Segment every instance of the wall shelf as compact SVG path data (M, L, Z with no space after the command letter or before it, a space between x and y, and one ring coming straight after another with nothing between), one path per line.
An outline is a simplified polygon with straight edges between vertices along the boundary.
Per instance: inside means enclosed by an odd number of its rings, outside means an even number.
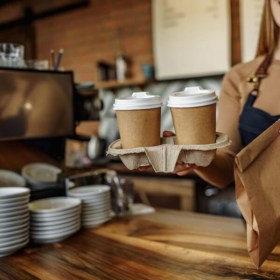
M96 88L101 90L102 89L106 90L107 89L116 89L124 87L137 86L141 87L147 84L149 81L142 79L126 79L128 80L120 81L113 80L109 81L101 81L96 83L95 86Z

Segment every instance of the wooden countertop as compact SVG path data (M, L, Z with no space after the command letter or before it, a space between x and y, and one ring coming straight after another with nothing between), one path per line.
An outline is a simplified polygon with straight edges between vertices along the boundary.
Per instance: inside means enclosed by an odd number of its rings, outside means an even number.
M159 210L155 213L127 218L120 218L113 220L97 229L84 229L63 242L49 245L31 245L11 256L0 259L0 279L54 279L110 279L114 280L139 279L144 280L169 279L254 279L280 279L280 245L276 248L259 270L255 268L247 252L245 226L242 220L238 219L167 210Z

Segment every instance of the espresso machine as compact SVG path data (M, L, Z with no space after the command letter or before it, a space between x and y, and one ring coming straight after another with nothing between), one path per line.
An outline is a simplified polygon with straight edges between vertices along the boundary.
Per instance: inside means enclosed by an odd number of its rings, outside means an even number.
M74 117L75 121L76 131L75 135L67 140L65 154L65 162L66 166L71 167L75 167L81 168L92 164L99 160L105 156L106 141L98 136L96 133L91 133L91 129L89 129L83 133L79 133L77 127L81 124L85 127L89 128L100 120L100 114L99 114L103 107L103 103L99 97L98 91L91 82L85 83L75 83L74 102Z

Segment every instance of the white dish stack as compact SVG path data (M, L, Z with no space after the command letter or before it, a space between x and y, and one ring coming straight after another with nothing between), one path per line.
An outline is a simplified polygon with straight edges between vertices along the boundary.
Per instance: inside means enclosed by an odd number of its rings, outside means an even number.
M55 166L49 164L43 163L34 163L23 166L22 171L21 170L22 175L30 186L32 190L42 190L47 188L56 187L58 174L62 171L61 169Z
M25 178L15 172L8 170L1 169L0 172L0 187L10 187L14 186L19 187L25 187L26 183Z
M13 253L27 245L29 241L29 211L28 206L30 195L30 191L28 188L20 187L1 187L0 190L0 257L2 257L13 254Z
M75 198L63 197L52 197L43 199L35 200L29 204L30 214L30 237L34 242L39 243L52 243L59 242L67 238L76 232L81 228L81 203L80 199Z
M111 211L111 202L110 187L106 185L88 185L79 187L69 190L68 195L72 197L76 197L82 200L82 226L86 228L92 228L97 227L106 222L110 220L112 216Z

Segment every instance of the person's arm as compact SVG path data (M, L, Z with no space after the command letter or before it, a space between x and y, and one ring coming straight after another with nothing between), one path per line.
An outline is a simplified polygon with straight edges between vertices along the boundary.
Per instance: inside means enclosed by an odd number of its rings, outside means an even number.
M209 166L204 168L200 167L194 170L200 177L217 187L223 188L230 184L234 179L234 161L235 155L241 150L241 142L238 128L239 126L239 117L241 109L241 99L239 87L242 87L243 82L234 67L224 78L222 84L218 107L219 109L218 114L219 112L217 131L227 134L232 142L231 145L223 149L218 149L214 160Z
M210 165L206 167L183 166L181 165L176 166L175 173L181 176L187 175L191 171L193 171L203 179L216 187L223 188L229 185L234 179L234 158L236 153L238 153L241 148L241 143L238 128L239 117L241 108L241 103L240 101L241 97L239 93L239 86L241 86L241 81L237 71L233 69L224 77L221 89L218 108L219 112L217 131L227 134L232 142L230 146L222 149L217 149L216 156Z

